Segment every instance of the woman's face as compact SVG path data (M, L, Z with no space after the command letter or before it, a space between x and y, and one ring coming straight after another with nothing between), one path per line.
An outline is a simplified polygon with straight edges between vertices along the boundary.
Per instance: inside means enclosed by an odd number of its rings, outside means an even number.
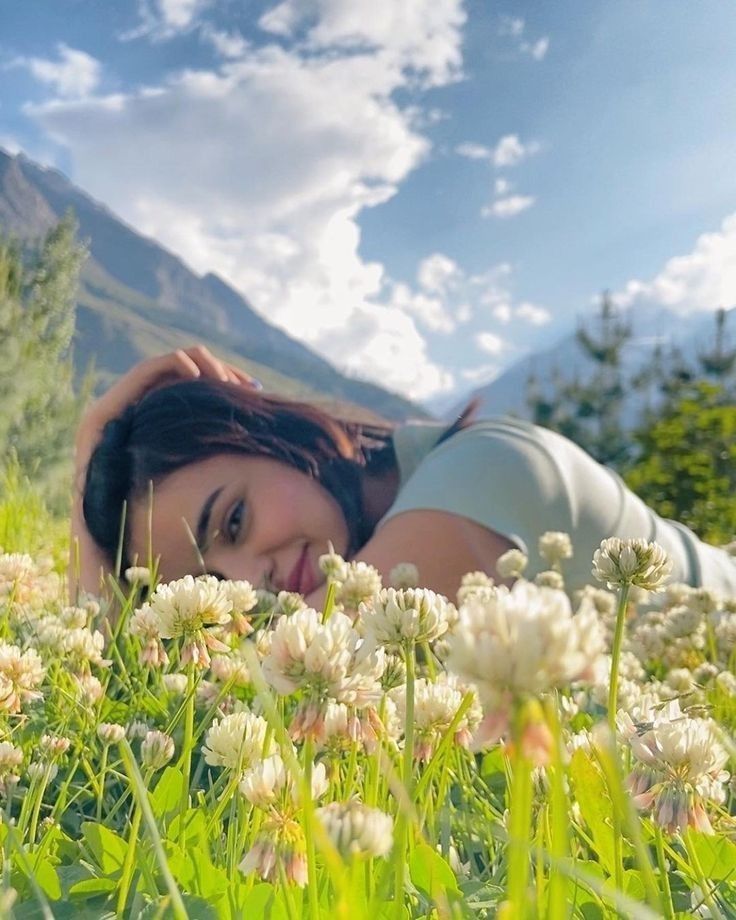
M318 557L327 551L328 540L343 556L347 551L349 536L344 516L335 498L319 482L290 466L270 458L222 454L186 466L166 476L153 490L151 533L154 558L160 556L159 578L165 581L205 571L230 579L246 579L257 587L265 586L308 594L324 580L318 566ZM149 501L144 497L130 503L130 557L145 565L148 559L149 533Z

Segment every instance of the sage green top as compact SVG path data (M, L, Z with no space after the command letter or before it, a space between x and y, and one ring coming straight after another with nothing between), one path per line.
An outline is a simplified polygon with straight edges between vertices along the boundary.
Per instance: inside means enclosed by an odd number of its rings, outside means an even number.
M673 559L672 580L736 595L736 560L721 549L703 543L684 525L659 517L625 485L615 472L597 462L571 441L554 432L519 420L504 417L481 420L437 445L447 423L409 423L397 429L393 438L401 477L397 498L379 525L405 511L422 509L444 511L464 516L506 537L529 556L531 575L547 567L538 553L538 538L547 530L565 531L571 535L575 557L563 563L563 572L569 591L594 582L591 572L593 554L605 537L642 538L659 543Z

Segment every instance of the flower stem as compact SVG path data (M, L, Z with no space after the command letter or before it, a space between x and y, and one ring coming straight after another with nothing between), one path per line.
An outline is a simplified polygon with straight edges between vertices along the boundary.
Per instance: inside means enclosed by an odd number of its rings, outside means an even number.
M630 584L624 583L621 588L618 605L612 655L608 705L608 724L615 740L619 671L619 664L624 634Z
M189 792L191 773L191 751L193 735L195 702L194 672L191 664L187 670L187 695L184 719L184 733L182 747L182 772L183 776L182 795L180 806L180 827L183 835L184 827L184 814L189 805Z
M412 804L413 786L414 731L415 673L415 651L413 642L408 642L406 648L406 695L403 760L402 765L402 779L406 794L408 806ZM400 809L396 822L394 860L395 867L394 894L396 916L403 916L406 855L409 815Z
M308 880L308 893L310 916L313 920L319 920L319 907L316 871L316 860L314 836L313 830L314 812L313 802L311 798L313 758L313 742L311 736L307 735L303 748L304 760L304 787L309 800L305 805L305 817L307 817L304 828L306 841Z
M664 851L663 836L661 827L655 825L655 841L661 888L662 909L664 920L674 920L675 916L673 905L671 892Z
M148 792L144 780L136 763L129 742L124 738L120 743L120 750L126 773L138 807L142 812L160 870L171 899L172 910L176 920L189 920L189 916L173 876L171 872L153 811L148 798Z
M530 832L533 796L532 773L531 763L522 752L522 719L517 715L515 728L514 749L512 764L513 772L509 813L508 870L507 885L507 902L509 909L509 916L523 918L528 915L527 891L529 871Z
M133 873L138 836L142 817L142 812L140 807L136 805L131 823L130 833L128 840L128 847L126 852L120 886L118 893L117 906L117 911L118 915L122 916L127 900Z
M107 769L108 753L109 747L106 743L103 747L100 770L100 783L98 791L96 807L96 821L101 823L105 782Z

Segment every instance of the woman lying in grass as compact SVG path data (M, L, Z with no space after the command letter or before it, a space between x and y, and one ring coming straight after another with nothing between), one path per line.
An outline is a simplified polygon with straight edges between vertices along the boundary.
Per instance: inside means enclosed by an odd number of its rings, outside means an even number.
M590 558L602 539L611 536L657 541L673 560L672 580L736 592L736 561L722 550L704 544L683 525L661 519L628 490L618 476L556 433L508 418L474 421L467 410L455 423L410 423L392 428L343 422L314 407L262 394L248 375L218 360L205 348L197 346L142 362L118 381L86 414L77 434L77 491L73 516L71 586L98 592L101 575L112 570L118 549L124 505L123 566L159 558L158 577L166 581L191 573L207 572L279 590L299 591L317 608L324 598L324 579L317 562L330 543L340 555L369 562L385 575L401 560L416 564L422 585L453 597L465 572L479 569L494 574L497 558L515 546L529 555L532 567L543 568L537 549L538 536L553 529L570 533L577 555L566 563L566 585L571 591L590 581Z

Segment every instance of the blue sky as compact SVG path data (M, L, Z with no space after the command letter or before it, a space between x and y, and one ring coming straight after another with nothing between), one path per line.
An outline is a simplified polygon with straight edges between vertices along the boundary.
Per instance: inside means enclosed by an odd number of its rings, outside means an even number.
M30 4L0 0L0 145L58 168L138 229L170 248L198 272L216 271L238 287L262 313L346 369L433 404L450 403L523 355L567 333L603 288L611 288L626 306L662 305L682 313L736 304L736 4L682 0L605 0L499 3L464 0L371 0L329 0L245 3L225 0L36 0Z

